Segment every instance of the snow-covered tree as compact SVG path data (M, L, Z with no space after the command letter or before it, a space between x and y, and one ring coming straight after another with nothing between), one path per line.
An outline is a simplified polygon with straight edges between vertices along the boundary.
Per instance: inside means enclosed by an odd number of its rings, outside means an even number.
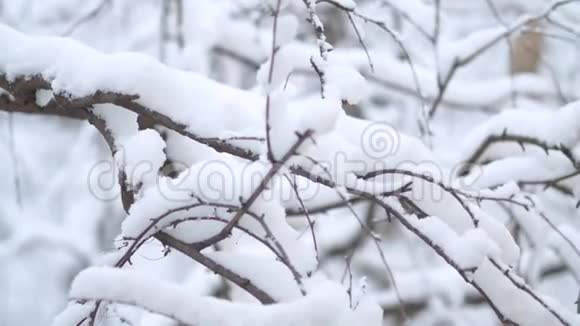
M0 237L0 325L50 324L56 326L134 325L144 326L295 325L580 325L576 307L580 278L580 104L577 100L580 81L580 1L459 0L93 0L0 0L0 110L2 114Z

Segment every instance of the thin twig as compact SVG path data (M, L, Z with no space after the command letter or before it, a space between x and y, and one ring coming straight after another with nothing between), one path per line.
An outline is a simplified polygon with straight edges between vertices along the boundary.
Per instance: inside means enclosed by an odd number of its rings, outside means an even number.
M111 0L101 0L100 3L84 15L76 20L72 25L68 27L66 31L61 35L65 36L69 36L75 32L80 26L97 17L106 7L106 6L111 4Z
M455 58L452 63L444 78L439 77L439 68L438 71L438 81L439 91L438 95L433 102L429 111L429 115L432 119L435 114L453 77L460 68L470 63L496 44L503 39L508 37L522 28L534 22L547 18L555 10L570 3L576 2L579 0L561 0L553 2L549 5L539 14L527 18L521 19L503 32L499 34L472 50L471 53L460 58ZM440 0L436 0L436 6Z
M360 44L364 51L368 61L371 72L374 73L374 66L370 55L365 43L364 42L357 26L353 18L351 13L349 11L345 11L346 14L354 30L358 40Z
M415 95L418 97L422 111L426 110L425 97L422 91L421 85L412 59L410 53L396 32L390 29L384 22L361 13L355 9L345 7L340 3L333 0L320 0L317 2L322 2L330 4L337 8L342 10L347 14L363 48L367 56L371 69L371 73L374 73L374 67L367 49L362 40L352 17L353 15L361 19L366 23L372 23L389 35L405 56L411 72L416 93ZM431 133L428 119L420 119L422 128L426 135L430 135ZM422 115L426 112L422 112L421 115Z
M309 21L313 27L317 41L318 46L320 59L325 63L328 61L328 53L332 48L326 39L325 31L324 26L318 15L316 11L316 0L303 0L309 15ZM325 99L325 74L324 69L326 68L316 63L316 60L311 56L310 61L313 68L319 77L320 81L321 97Z
M485 0L487 5L490 10L496 21L500 24L507 30L509 26L501 17L497 8L493 2L493 0ZM517 95L515 91L514 74L510 72L510 90L512 106L517 107ZM513 45L510 37L506 37L506 43L508 47L509 56L508 54L510 69L513 70L514 60L513 55L512 57L513 51Z
M212 271L226 278L250 293L260 301L265 304L275 303L275 300L267 293L255 286L249 279L241 277L233 271L217 263L206 256L200 253L200 251L192 246L178 239L171 236L166 233L161 232L154 235L160 242L169 247L173 248L186 255L203 265Z
M305 206L301 196L297 188L296 175L293 175L294 179L293 182L287 174L286 177L292 188L299 202L302 211L308 222L310 231L312 238L314 248L316 253L316 258L319 262L319 253L318 244L315 231L314 230L314 224L312 219L309 213L309 211Z
M273 74L275 63L276 54L278 50L277 42L277 29L279 13L281 4L281 0L277 0L276 6L273 13L274 18L272 32L271 57L269 66L267 92L265 114L266 114L265 123L267 151L267 157L270 162L274 162L275 160L274 155L272 150L271 137L270 133L271 131L270 117L271 103L271 90L272 84Z
M13 171L13 179L14 191L16 202L18 209L22 211L23 208L22 203L22 197L21 184L19 164L18 155L16 151L15 138L14 121L14 117L13 112L7 112L8 128L8 142L9 154L11 158Z
M578 167L578 163L572 151L563 144L555 145L534 137L523 135L519 135L508 133L507 129L506 129L500 134L492 134L488 136L465 162L461 169L458 170L458 175L466 175L469 171L469 167L476 163L478 163L486 152L493 144L505 142L511 142L519 144L522 150L525 151L525 145L529 145L541 148L548 156L550 151L556 151L561 153L569 160L573 167Z
M242 207L232 218L228 225L217 234L203 241L196 244L200 250L212 245L217 242L222 240L229 235L234 226L236 225L245 213L258 198L264 190L265 190L272 179L290 158L295 155L297 150L304 142L307 139L312 135L313 131L311 130L307 130L302 134L297 134L298 139L288 150L281 160L272 165L272 166L254 191L247 200L244 201Z

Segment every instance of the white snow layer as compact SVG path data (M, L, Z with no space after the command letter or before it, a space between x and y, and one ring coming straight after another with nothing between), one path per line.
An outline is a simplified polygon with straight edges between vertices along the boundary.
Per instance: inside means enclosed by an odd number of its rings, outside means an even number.
M13 45L0 50L0 71L10 79L22 76L40 75L49 82L54 93L75 98L89 96L98 91L140 96L134 101L150 110L167 116L197 136L216 137L251 132L253 136L264 136L265 97L217 83L202 76L167 67L147 56L129 53L106 55L71 40L51 37L30 37L0 24L0 43ZM432 154L418 139L398 133L395 129L379 124L378 132L385 137L374 140L377 124L348 117L341 110L341 100L358 103L365 82L354 70L335 68L342 62L353 62L360 71L365 61L346 52L331 54L324 71L329 74L327 99L312 99L299 102L288 100L280 89L288 74L295 69L309 67L308 54L289 43L278 52L281 63L270 85L264 84L264 73L258 78L271 96L273 150L276 157L283 155L297 139L295 133L311 129L315 132L315 142L309 140L297 153L332 163L330 170L313 173L337 182L339 192L347 186L370 193L378 193L395 188L399 180L380 179L365 182L356 177L376 169L399 167L405 162L435 162ZM250 325L356 325L381 325L381 313L377 305L362 303L353 312L349 307L346 292L337 286L324 286L293 302L266 307L225 302L208 298L190 298L176 286L156 280L144 279L134 273L110 268L89 269L75 280L71 294L72 298L101 299L132 303L188 323L208 325L230 325L232 316ZM160 177L153 187L152 179L143 179L145 187L122 227L124 237L145 239L177 222L185 227L169 231L187 243L203 240L215 235L236 212L226 205L240 206L240 198L247 199L256 188L256 175L260 181L271 166L265 160L249 163L230 156L220 156L219 160L194 161L176 180ZM469 206L473 217L453 198L444 192L442 198L412 198L432 217L411 222L461 268L475 269L473 279L509 318L524 325L555 325L552 315L490 264L492 258L510 266L519 257L519 249L503 225L474 205ZM250 207L251 214L245 214L238 224L276 249L275 238L286 251L288 259L303 277L318 267L313 249L301 241L296 231L289 226L280 200L269 190ZM515 112L507 112L495 118L469 140L479 142L491 133L505 130L534 135L554 142L567 144L578 139L578 104L574 102L552 115L543 114L522 116ZM156 170L164 161L164 143L158 133L152 130L136 131L134 114L125 115L121 120L128 122L126 127L116 124L108 111L119 109L112 105L96 106L95 113L108 122L108 128L119 137L119 146L127 146L126 160L119 160L125 169L148 159ZM450 173L433 164L417 164L407 169L416 173L439 173L439 181ZM361 166L337 165L335 158L346 153ZM59 326L69 313L75 314L86 307L73 305L54 323ZM281 299L296 298L295 288L272 294ZM295 157L292 164L303 164L307 170L315 165ZM386 76L399 77L402 69L387 70ZM231 265L247 276L255 271L245 265L244 269ZM282 21L286 32L292 29L292 21ZM543 128L546 119L559 129ZM385 66L376 68L378 72L390 67L387 58ZM185 220L195 220L195 227L186 227L189 223ZM425 182L412 181L418 187L425 187ZM45 103L47 94L41 94L39 102ZM349 75L348 81L340 80L342 74ZM258 154L264 154L262 145Z
M374 326L382 326L382 311L379 306L363 298L356 308L350 308L347 290L338 285L327 283L319 284L317 289L307 296L290 303L283 303L264 306L257 304L235 303L210 297L196 297L179 285L156 279L133 271L102 267L95 267L84 271L73 282L70 295L76 299L99 299L138 306L159 314L168 316L187 325L225 326L234 325L270 326L275 324L281 326L299 325L304 326L312 325L347 326L359 324ZM52 326L68 325L57 321ZM64 322L67 317L62 315L58 318Z

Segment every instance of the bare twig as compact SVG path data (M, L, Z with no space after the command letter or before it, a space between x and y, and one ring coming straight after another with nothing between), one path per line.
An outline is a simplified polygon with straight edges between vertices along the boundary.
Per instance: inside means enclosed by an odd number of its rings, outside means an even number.
M347 203L341 200L341 201L332 202L327 204L312 208L308 209L309 214L315 214L324 213L332 210L346 207ZM301 207L295 210L291 209L286 210L286 214L290 217L299 216L305 215L305 208ZM348 200L351 204L355 204L361 202L366 200L361 197L355 197Z
M509 267L505 267L499 262L492 258L487 259L500 271L501 271L512 284L522 291L526 293L530 296L543 307L551 313L555 317L559 320L561 324L567 326L572 325L562 317L560 313L555 310L551 307L541 298L526 284L520 281L517 277L513 275L513 271Z
M510 27L502 18L499 13L497 8L492 0L485 0L487 5L491 12L497 22L507 29ZM514 58L512 55L513 51L513 45L510 37L506 37L506 41L508 48L509 56L508 54L509 59L510 71L511 69L513 72ZM517 95L515 91L513 73L510 73L510 87L511 101L513 106L516 107L517 103L516 104L516 99Z
M246 212L268 186L271 180L291 157L295 155L297 150L304 142L307 139L312 135L313 131L311 130L307 130L302 134L298 134L298 140L291 146L283 157L271 167L260 183L248 199L244 201L241 208L232 218L228 225L217 234L197 244L198 248L202 249L222 240L229 235L234 226L235 226Z
M212 260L206 256L200 253L200 250L178 239L168 235L167 233L160 232L154 236L162 243L167 246L175 249L193 259L214 272L226 278L250 293L260 301L265 304L275 303L275 300L268 294L254 285L250 280L242 277L230 270Z
M573 172L567 173L563 175L552 178L540 180L521 181L517 182L521 185L544 185L544 189L548 189L548 188L557 186L558 184L559 183L570 178L576 177L576 176L580 175L580 170L574 170Z
M286 177L292 188L299 202L302 211L308 222L311 235L314 247L316 254L316 258L319 262L319 256L318 243L316 238L316 234L314 230L314 224L312 219L309 213L309 211L305 206L301 196L298 190L296 180L296 176L293 174L294 180L291 180L289 176Z
M303 0L309 15L309 20L314 29L315 34L316 36L320 59L325 63L328 59L328 52L332 49L331 45L327 42L325 33L324 26L318 15L316 11L316 0ZM318 76L320 80L321 96L323 99L325 96L325 75L324 71L325 67L321 67L321 65L317 63L313 56L310 60L312 66Z
M485 292L472 278L468 277L466 271L462 268L450 257L447 254L443 249L436 244L425 234L418 229L397 211L389 205L371 195L367 195L367 198L375 202L393 216L409 230L420 238L435 251L441 257L462 276L465 281L475 287L484 298L495 313L502 322L507 325L517 325L517 324L505 316L496 305L488 296ZM420 214L426 214L424 211Z
M22 193L21 188L20 169L18 157L18 153L16 152L15 139L14 122L15 124L13 112L7 112L8 130L8 143L9 153L11 160L13 172L13 178L14 192L16 199L16 204L19 209L22 210Z
M486 42L474 49L467 55L461 58L455 58L446 74L444 78L438 78L439 84L439 93L433 102L429 111L429 116L433 117L446 92L451 81L457 70L471 62L503 39L508 37L522 28L534 22L536 22L546 18L557 9L570 3L576 2L579 0L561 0L559 1L555 1L548 5L540 14L526 18L520 20L508 28L507 27L503 33L500 33ZM440 1L437 0L436 4Z
M118 150L119 150L116 144L116 142L110 130L105 121L94 114L88 110L84 110L88 117L88 121L98 130L108 145L112 155L114 157ZM135 192L128 183L126 171L123 169L119 169L118 174L118 182L120 187L121 193L121 199L124 210L128 213L130 208L134 202Z
M363 20L364 22L373 24L388 34L393 40L402 52L407 60L412 76L416 94L419 100L422 110L426 109L425 99L417 73L410 54L403 42L397 34L397 33L391 30L384 22L361 13L355 9L345 7L341 4L333 0L319 0L318 2L324 2L333 5L333 6L342 10L347 14L363 48L368 58L371 69L371 73L374 73L374 68L367 49L362 40L352 17L353 15ZM431 134L428 120L426 119L421 120L421 125L427 135Z
M70 26L67 29L62 35L65 36L69 36L75 32L80 26L97 17L107 6L111 4L111 0L101 0L100 3L81 17L79 18Z
M332 176L326 167L316 161L314 162L322 168L329 178L327 185L334 189L337 194L341 197L346 206L349 210L351 214L357 221L364 232L373 242L377 250L382 263L387 273L389 279L397 296L397 298L400 303L400 310L402 318L406 321L408 320L408 315L405 308L405 305L399 290L391 268L387 260L384 252L381 246L381 239L369 226L365 224L351 204L344 195L338 188L335 182L330 180ZM393 193L403 193L409 190L410 183L406 183L400 188L394 191ZM367 221L372 223L372 217ZM384 198L386 194L382 194ZM367 216L373 214L368 214Z
M384 169L370 172L361 177L366 180L382 175L393 174L408 176L420 179L433 184L437 185L452 195L469 215L474 226L477 227L479 222L469 207L469 206L458 194L465 195L463 191L459 190L447 185L442 182L434 180L434 178L428 175L421 174L406 170L400 169Z
M170 117L138 103L139 95L134 95L97 91L91 95L79 98L72 98L68 96L56 96L46 105L42 107L35 104L36 99L35 94L37 90L42 89L51 90L50 83L39 75L17 78L13 81L9 82L5 75L0 72L0 86L13 96L15 100L10 100L0 96L0 110L34 113L40 113L70 116L76 118L88 119L87 113L81 110L97 104L114 104L141 115L147 116L158 124L174 131L186 137L213 148L219 152L225 152L240 157L253 160L258 159L258 154L246 149L241 148L221 139L207 139L192 133L186 125L175 121ZM11 105L2 105L4 103Z
M525 145L529 145L538 147L545 151L546 155L549 155L549 151L556 151L561 153L569 160L573 167L577 167L578 164L572 151L562 144L558 145L555 145L534 137L523 135L519 135L508 133L507 129L498 135L493 134L488 136L465 162L461 169L457 170L459 175L466 175L469 171L469 167L476 163L478 163L480 159L493 144L505 142L511 142L519 144L523 151L525 151Z
M269 70L268 73L268 79L266 103L265 113L266 115L265 119L265 123L267 151L267 156L270 162L274 162L275 160L274 155L272 149L270 132L271 132L270 116L271 104L271 91L274 67L275 65L276 54L278 50L277 41L277 30L279 13L281 4L281 0L277 0L276 7L274 8L273 15L272 39Z
M385 0L381 3L390 8L411 25L422 35L428 40L433 43L434 42L433 35L432 35L428 32L417 22L405 11L401 9L394 5L391 1Z
M372 73L374 73L374 66L371 57L367 48L364 42L357 26L353 18L351 13L348 11L344 11L347 15L352 27L356 34L360 44L364 51L366 56Z

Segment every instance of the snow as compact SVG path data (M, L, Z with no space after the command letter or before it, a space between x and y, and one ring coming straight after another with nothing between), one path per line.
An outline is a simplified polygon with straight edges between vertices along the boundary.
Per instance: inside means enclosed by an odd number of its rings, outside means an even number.
M56 316L50 326L69 326L74 325L84 318L91 312L92 308L90 305L79 305L75 303L70 303L63 312Z
M119 170L124 172L130 189L136 190L143 186L148 187L153 185L157 182L158 172L166 160L166 156L164 152L166 144L157 131L152 129L138 130L137 118L137 114L127 110L123 110L119 107L112 104L96 104L90 111L99 118L104 121L106 131L112 138L111 150L113 151L115 162Z
M340 5L343 8L345 8L349 10L355 10L356 8L356 4L354 0L339 0L335 2Z
M362 322L366 325L381 326L382 312L378 306L362 299L357 308L353 310L349 307L346 291L339 286L328 283L319 284L317 289L311 294L301 299L292 302L263 306L256 304L234 303L210 297L196 297L180 286L132 271L109 268L92 268L82 272L73 283L70 294L73 299L100 299L139 306L162 315L168 316L187 325L202 325L215 326L236 324L237 325L291 325L320 325L345 326L355 322ZM62 317L52 326L67 326Z
M277 32L278 32L276 40L277 42L277 46L282 46L287 44L294 40L296 36L298 28L298 22L297 18L293 15L288 14L278 17L278 28Z
M415 22L419 23L421 27L425 30L430 31L434 30L434 23L433 14L434 8L423 2L419 0L395 0L391 1L391 5L410 16L414 18Z
M557 226L559 230L553 230L550 235L546 237L546 241L556 252L559 257L564 261L566 265L576 277L580 277L580 269L576 266L579 266L580 260L579 252L578 248L580 248L580 234L573 228L567 225Z
M487 256L495 256L500 251L497 246L482 229L474 229L466 231L463 235L459 235L450 228L440 219L436 217L429 217L421 219L413 220L412 223L438 247L445 252L460 269L465 270L477 270Z
M580 244L575 228L565 223L553 230L539 217L540 205L529 212L514 207L513 220L529 238L518 244L504 223L505 215L493 201L482 208L461 194L462 203L444 187L491 198L522 199L517 181L557 176L570 169L563 154L525 145L525 153L517 142L491 147L477 162L493 161L455 183L454 164L465 161L488 136L504 133L535 137L554 146L564 144L578 153L580 111L578 101L556 111L546 108L505 110L471 131L462 148L456 149L457 137L448 147L450 164L437 159L448 154L432 151L418 138L406 133L415 118L395 119L408 103L394 95L387 114L378 114L375 122L352 118L343 113L343 103L368 107L369 94L376 94L376 86L385 83L392 93L413 94L415 86L409 67L392 54L380 55L373 74L362 51L339 44L333 52L313 56L319 49L302 41L301 18L285 13L279 17L277 41L281 47L267 62L270 30L243 20L222 19L237 12L225 5L223 15L217 8L203 23L209 35L185 50L177 66L214 72L207 63L185 64L206 51L232 50L261 65L252 91L228 86L198 74L172 68L140 53L104 54L72 40L53 37L30 37L0 24L0 42L13 45L0 52L0 71L10 80L28 75L40 75L50 84L51 90L38 90L35 96L37 106L46 106L56 94L78 100L99 91L109 95L138 95L137 99L95 104L87 109L103 120L113 139L116 165L128 176L128 185L138 193L115 243L118 249L101 258L102 267L90 268L81 273L72 285L71 300L105 300L134 305L191 325L366 325L382 325L382 310L374 301L393 304L396 298L391 289L383 296L369 298L365 293L384 277L373 277L376 264L354 265L355 280L367 275L353 290L354 309L344 287L330 281L337 259L319 267L319 259L361 231L348 208L317 215L315 229L322 244L317 255L305 222L290 222L285 209L301 207L285 177L292 178L298 166L338 186L334 190L297 176L307 208L352 198L356 191L379 197L403 213L395 197L385 198L383 194L410 182L412 190L404 194L430 216L423 218L404 215L406 223L446 261L419 252L429 269L436 265L437 275L428 275L430 285L424 290L401 262L416 260L408 248L397 254L395 280L404 279L403 297L424 299L441 316L446 309L433 296L447 298L454 310L470 295L457 271L482 290L507 317L523 325L558 325L552 314L507 278L522 279L493 266L492 261L506 269L536 255L536 247L553 249L571 266L579 263L573 246ZM113 268L125 254L137 255L160 249L157 241L148 247L147 240L160 230L187 243L200 242L218 234L256 189L273 165L266 157L266 137L270 137L274 158L281 159L305 131L313 131L243 216L229 238L219 242L219 252L206 248L203 254L252 282L280 302L271 306L236 302L236 295L229 301L206 297L210 290L188 291L179 283L161 279L155 275L143 275L145 258L136 258L135 267ZM460 76L450 85L442 104L470 110L469 105L496 107L508 98L512 81L516 92L539 98L550 94L553 87L545 76L539 74L474 80ZM453 60L466 60L505 30L490 27L441 46L441 67L444 73ZM177 133L182 130L252 150L260 158L254 162L218 152ZM429 58L419 58L417 66L418 81L429 99L439 92ZM73 325L89 314L93 301L69 306L53 325ZM138 130L136 109L171 120L175 125ZM386 235L380 246L389 250L407 234L399 234L400 224L388 224L376 234ZM422 3L397 1L406 12L424 16L420 26L431 24L432 12ZM363 181L364 174L381 169L400 169L434 178L433 182L414 176L386 175ZM172 178L157 173L168 158L177 166L179 176ZM575 325L578 319L551 299L545 300ZM324 74L320 93L317 76L312 72L311 59ZM241 76L236 72L211 76L229 82ZM268 98L271 132L266 136L264 115ZM317 45L327 52L332 46L320 36ZM355 10L355 1L339 0L339 5ZM288 11L296 14L303 4L296 1ZM323 27L313 8L312 24ZM360 250L368 261L368 246L362 245ZM19 237L4 247L11 252ZM361 214L367 203L351 209ZM576 178L565 184L579 189ZM188 268L182 274L198 279ZM445 111L442 120L455 116ZM477 189L466 189L464 181Z
M362 160L365 164L365 171L360 172L368 172L382 168L390 168L400 166L402 164L414 166L419 173L421 171L426 172L431 170L435 164L423 164L436 161L432 153L419 139L405 134L396 129L388 123L380 122L370 122L345 115L340 116L337 122L336 129L339 133L341 138L351 145L357 148L360 156L354 155L348 157L353 157L352 161Z
M308 58L296 45L295 47L292 43L285 46L280 47L278 51L276 51L274 61L275 63L272 69L271 80L270 82L270 68L272 60L271 58L261 66L257 74L257 80L267 93L269 93L276 89L283 87L284 83L300 61L308 62Z
M450 303L454 306L462 303L464 299L470 295L469 288L463 279L456 273L449 273L448 269L443 267L434 266L427 271L421 269L398 274L396 278L397 284L402 298L405 303L410 304L417 302L421 302L426 298L439 298ZM396 294L391 288L385 291L379 291L371 294L383 308L398 307L398 300Z
M46 106L53 97L53 93L47 90L41 89L36 92L36 104L42 107Z
M496 77L485 79L471 79L458 75L450 85L444 97L446 103L461 107L482 106L496 106L509 101L511 85L518 94L525 94L535 98L553 96L557 91L550 79L537 75L519 74L512 77ZM370 70L366 55L357 48L346 48L342 47L333 50L328 58L331 63L353 66L367 78L374 83L383 84L403 92L416 92L412 74L408 64L392 56L381 54L380 60L374 60L374 73ZM263 61L269 50L258 53L255 47L246 46L255 42L255 35L250 26L246 26L242 28L236 27L236 39L232 41L230 34L217 39L219 46L224 47L259 62ZM415 22L417 22L427 31L433 30L433 16L432 9L425 4L417 1L399 1L391 4L416 18ZM423 93L429 96L434 96L438 93L437 83L429 67L422 64L421 60L416 60L414 64ZM304 57L308 58L316 49L307 46L303 46ZM302 61L301 71L311 71L309 60ZM371 57L378 57L371 49ZM271 47L270 43L265 48Z
M276 93L271 94L270 124L271 128L270 134L273 154L278 159L282 158L288 151L298 140L297 134L303 134L309 130L313 133L313 138L317 139L334 130L338 119L343 114L340 101L330 99L310 98L300 101L295 101L289 102L284 94ZM304 152L313 145L311 140L306 140L297 152Z
M288 268L280 262L272 259L255 254L232 252L216 252L207 254L208 257L223 266L234 271L239 275L249 280L256 286L272 296L278 302L291 302L301 297L300 286Z
M351 67L339 65L330 65L325 69L326 91L326 95L344 100L353 105L357 104L367 96L367 86L364 77L357 71Z
M131 207L130 213L123 223L123 236L131 238L141 235L144 240L154 233L188 217L219 217L225 221L221 223L211 221L197 221L187 228L187 223L177 229L169 232L186 241L198 242L217 234L235 213L215 206L221 204L239 206L238 198L248 198L268 171L269 165L259 161L254 163L244 164L232 160L228 162L203 162L195 165L181 174L178 179L171 183L159 182L160 188L152 187L145 190L141 199ZM267 190L249 209L259 219L263 215L263 222L268 226L271 236L253 216L244 216L238 223L264 241L276 247L275 240L282 245L290 261L303 276L315 268L316 260L313 250L298 240L299 236L286 222L284 209ZM159 216L160 220L151 220Z
M496 160L483 166L477 166L464 178L465 182L479 188L485 188L500 185L498 184L507 183L518 180L526 181L543 180L554 177L560 176L569 171L569 165L563 166L561 163L563 159L558 153L551 153L547 157L544 151L540 160L535 156L512 156ZM517 154L521 152L521 147L515 148ZM492 153L496 148L491 148ZM530 147L529 152L532 152Z
M136 134L120 141L118 145L120 149L115 155L115 159L121 170L124 170L128 177L128 181L131 185L133 189L136 189L140 183L146 186L156 185L158 173L166 158L164 153L165 143L159 134L155 130L149 129L140 131Z
M256 36L255 26L251 22L238 21L234 20L222 25L222 27L213 32L217 33L215 44L226 50L232 51L234 53L239 53L241 56L254 59L255 62L260 63L264 61L269 54L267 50L271 50L271 42L261 42ZM283 3L288 1L282 1Z
M539 98L554 95L556 91L553 84L549 79L536 75L521 74L511 77L496 77L488 79L469 79L459 75L449 86L444 98L445 102L459 107L484 106L494 107L506 103L510 96L510 90L512 86L517 93L529 95L534 98ZM350 66L355 68L366 78L373 83L384 84L401 91L415 93L416 89L411 71L408 64L390 56L381 55L381 60L374 60L374 73L369 69L367 56L358 49L341 47L333 50L328 59L332 65ZM250 26L245 26L249 28L238 29L238 40L229 41L225 38L219 40L219 45L245 55L257 62L262 62L267 53L248 53L253 48L246 45L252 43L252 34ZM423 93L427 96L434 96L438 93L437 83L429 68L416 61L414 64ZM425 8L424 4L415 2L399 1L395 7L411 12L413 16L425 15L424 19L417 20L427 30L432 30L431 22L432 18L431 8ZM300 61L299 71L312 71L308 57L317 50L307 46L301 46L302 50L301 58L307 58ZM376 57L371 48L371 57ZM246 43L240 41L247 37ZM317 62L320 66L323 62Z
M561 145L570 146L575 143L580 139L579 125L580 119L580 103L574 102L561 108L555 112L552 110L540 110L533 112L513 109L504 111L496 115L480 126L469 135L462 143L460 152L465 158L472 154L473 148L477 148L479 144L483 143L488 136L501 136L505 131L509 135L524 136L528 136L540 139L550 145ZM496 145L490 148L479 160L484 160L492 158L500 158L509 154L518 153L524 154L520 145L516 142L510 142L506 144ZM526 152L536 153L538 155L547 156L544 150L537 146L524 144ZM556 153L550 153L550 155L559 155Z
M561 324L559 320L546 309L544 309L541 305L525 292L513 286L509 279L503 276L503 271L496 269L489 260L486 260L475 273L473 278L505 316L517 323L523 325L537 326L546 325L554 325ZM577 316L570 316L573 318L567 318L572 325L577 325L580 321Z
M455 62L462 62L469 59L474 56L480 51L491 44L505 32L505 28L501 26L479 30L462 39L455 41L446 43L444 47L440 47L443 51L440 55L440 67L442 76L446 76Z
M316 98L293 103L295 107L289 109L299 115L299 119L297 131L302 132L308 130L312 130L319 135L327 133L334 130L338 117L342 114L341 109L341 105L339 101L328 99L321 99Z
M17 42L20 46L7 49L0 54L0 70L4 71L9 79L22 75L39 73L50 82L53 92L74 97L88 96L98 90L124 94L138 94L139 98L136 102L150 109L169 116L175 121L184 124L187 130L202 136L215 136L216 126L222 126L230 130L236 130L236 126L249 126L260 120L257 116L264 100L256 96L212 81L202 76L170 68L145 55L133 53L102 54L86 46L68 39L53 37L40 37L32 38L1 24L0 29L0 41L13 43ZM18 59L27 54L40 52L45 54L25 62ZM203 106L194 105L182 106L183 103L204 103ZM211 106L213 114L209 114L204 110ZM130 78L119 78L119 76L133 76Z
M506 182L499 186L493 189L486 189L478 190L479 196L491 198L511 198L516 196L521 190L517 183L512 181L513 182Z
M107 129L111 134L115 141L120 141L133 135L137 134L138 130L137 117L136 113L126 110L122 110L118 107L112 104L95 104L91 110L96 116L105 121ZM119 146L120 144L116 142L115 146Z
M496 254L503 262L511 266L513 266L518 260L520 256L520 248L506 227L506 226L488 214L477 206L471 204L470 208L475 215L479 222L479 227L486 232L486 233L498 247L501 251ZM490 255L490 257L495 257L494 255Z

